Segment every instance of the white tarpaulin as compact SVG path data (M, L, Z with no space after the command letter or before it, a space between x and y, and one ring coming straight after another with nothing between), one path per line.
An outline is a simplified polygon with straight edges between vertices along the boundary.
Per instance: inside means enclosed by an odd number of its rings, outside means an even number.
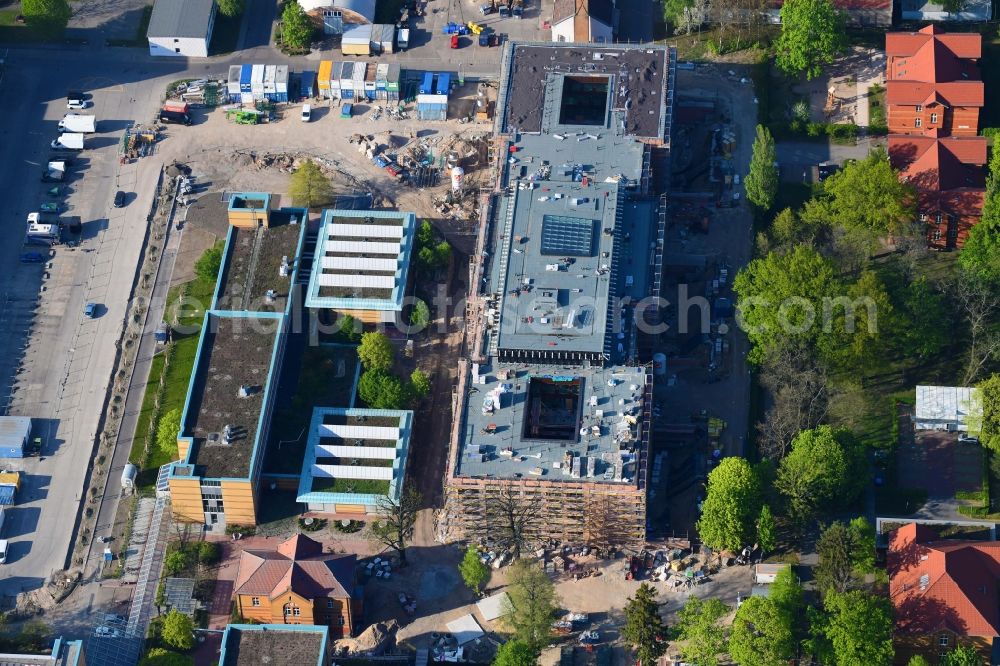
M470 613L446 624L448 631L454 635L457 641L459 646L463 645L481 636L485 633L475 619Z

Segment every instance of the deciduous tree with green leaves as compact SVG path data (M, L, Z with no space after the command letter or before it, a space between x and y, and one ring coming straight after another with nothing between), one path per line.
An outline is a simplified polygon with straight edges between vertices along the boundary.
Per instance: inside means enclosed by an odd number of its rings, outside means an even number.
M418 329L418 333L426 327L430 320L430 310L425 301L421 299L416 302L410 313L410 325Z
M286 2L282 11L281 30L281 38L283 47L290 51L299 52L308 51L316 28L309 17L298 2Z
M357 349L358 356L366 370L388 372L393 366L395 351L391 341L383 332L367 332L362 335L360 344Z
M831 663L837 666L856 666L861 663L870 666L889 666L893 663L894 651L892 642L893 622L892 605L888 598L858 590L854 590L845 593L829 592L824 599L824 614L813 613L814 648L825 663Z
M409 385L411 397L416 400L420 400L429 395L431 388L431 382L430 377L422 370L417 368L411 373Z
M244 10L244 0L217 0L219 11L222 15L229 17L235 17L241 15Z
M898 173L891 167L886 150L879 148L871 151L865 159L850 163L824 181L822 201L832 220L848 228L862 232L876 238L912 231L912 224L916 217L916 199L913 186L900 180Z
M21 12L29 25L33 25L52 30L64 28L72 14L72 10L67 0L21 0Z
M761 508L757 521L757 543L761 550L765 554L771 552L776 548L776 526L774 518L769 505L763 504Z
M200 278L204 280L213 282L217 279L221 266L223 251L223 243L219 242L214 245L203 253L196 262L194 267L196 275Z
M776 150L774 138L769 130L763 125L758 125L756 129L756 136L753 146L752 156L745 182L746 195L748 200L761 211L765 212L770 210L773 206L778 189L778 169L776 165Z
M913 655L907 663L907 666L931 666L930 662L926 658L921 655Z
M625 624L622 630L622 637L632 648L640 664L655 664L660 656L664 654L667 648L666 635L666 628L660 616L657 590L645 582L640 585L633 597L628 600L624 609Z
M361 375L358 384L358 395L370 408L395 410L404 408L408 404L410 397L407 388L399 378L382 370L368 370Z
M193 657L176 653L161 647L152 647L139 663L139 666L193 666L194 662Z
M507 598L504 602L503 615L504 621L513 631L515 638L523 642L536 654L551 642L551 626L556 617L557 600L553 583L538 564L520 559L515 561L508 571L508 579Z
M793 439L790 453L780 462L775 485L788 502L791 515L800 525L814 518L817 513L846 505L854 500L862 488L866 463L863 448L848 429L835 429L828 425L822 425L814 429L802 431Z
M325 206L333 201L333 189L330 181L317 164L312 160L307 159L302 162L290 178L289 193L295 205L310 208L315 208ZM302 9L297 2L288 2L286 6L285 14L288 14L288 7L296 7L300 13Z
M509 641L500 647L492 663L492 666L535 666L536 662L536 655L528 644L520 640L515 639Z
M981 219L970 231L959 256L959 263L964 271L981 280L993 283L1000 282L1000 150L995 149L991 151L988 174L986 180L986 190Z
M181 427L181 411L178 407L169 411L160 418L157 425L156 442L157 447L160 451L167 452L177 452L177 442Z
M982 666L984 659L983 657L974 646L966 644L964 645L959 645L947 653L941 659L940 666Z
M165 617L162 625L161 638L167 645L184 650L190 650L194 645L194 623L190 617L174 609L169 612Z
M785 666L791 658L795 656L795 642L793 630L793 617L783 608L768 597L751 596L743 602L736 613L731 630L728 643L728 651L733 660L741 666Z
M481 586L489 577L489 567L481 561L479 551L474 546L470 545L467 549L462 561L459 565L459 571L467 587L478 595L481 591Z
M844 14L835 8L831 0L785 0L780 11L781 23L781 33L775 45L776 63L780 69L793 77L804 73L808 80L819 76L825 66L831 63L847 46Z
M739 457L725 457L709 475L702 513L697 525L700 538L705 544L715 549L737 551L752 541L755 534L755 526L761 506L761 492L756 474L747 461Z
M1000 374L993 374L977 384L972 394L970 405L961 407L965 409L969 415L967 422L969 432L979 437L981 445L994 452L1000 452Z
M720 620L730 612L730 608L720 600L715 598L705 599L690 597L678 613L678 629L680 640L685 642L679 649L685 660L701 666L718 666L721 654L725 652L726 646L725 628L720 624Z

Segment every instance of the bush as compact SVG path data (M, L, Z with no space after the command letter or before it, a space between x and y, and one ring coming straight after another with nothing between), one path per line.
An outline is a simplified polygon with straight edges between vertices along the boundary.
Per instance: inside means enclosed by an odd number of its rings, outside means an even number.
M827 126L827 134L837 143L854 143L858 133L858 127L852 123L844 124L832 124Z
M164 569L167 576L176 576L188 568L191 562L189 555L185 550L177 550L166 555L164 559Z
M316 532L327 526L327 520L314 518L300 518L298 521L300 527L303 531L310 532Z
M827 133L826 127L823 123L809 122L806 126L806 132L809 137L818 137L822 136Z
M218 562L221 556L221 548L219 544L215 542L203 541L198 544L197 549L198 560L201 564L208 565L214 564Z
M347 525L343 525L343 521L334 521L332 525L336 531L349 534L359 532L364 526L364 521L350 520Z

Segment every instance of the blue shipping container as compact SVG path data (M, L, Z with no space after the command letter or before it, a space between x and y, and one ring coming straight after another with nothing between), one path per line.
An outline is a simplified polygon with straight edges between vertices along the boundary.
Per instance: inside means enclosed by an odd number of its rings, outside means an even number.
M422 81L421 85L419 90L420 94L433 94L433 73L429 72L425 72Z
M315 93L317 73L310 71L303 71L301 74L301 95L305 97L313 97Z
M24 450L20 445L15 447L6 447L0 448L0 458L24 458Z
M354 100L354 91L350 89L341 89L341 99Z
M252 65L243 64L241 68L240 83L240 88L241 92L251 92Z
M365 96L366 96L368 100L375 100L376 98L376 90L374 89L366 89L365 92Z
M450 86L450 74L446 73L440 73L437 78L437 84L435 94L442 95L448 95Z
M0 485L0 506L10 506L14 504L16 489L14 485Z
M235 93L229 95L228 101L232 104L237 104L241 103L241 94Z

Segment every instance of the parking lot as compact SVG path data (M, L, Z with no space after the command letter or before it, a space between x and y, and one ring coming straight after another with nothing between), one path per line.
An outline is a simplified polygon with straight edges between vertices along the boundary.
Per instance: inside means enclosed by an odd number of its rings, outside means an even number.
M8 269L0 273L0 397L8 413L37 418L35 434L42 437L41 457L3 460L3 466L25 472L20 492L5 529L11 549L0 585L0 600L8 606L18 592L37 588L55 571L64 568L98 426L143 235L158 166L150 161L120 167L116 150L122 131L133 119L149 117L157 100L158 77L169 73L171 66L145 69L141 64L125 66L98 59L90 68L53 67L50 62L64 62L65 54L21 52L8 56L1 88L8 102L4 133L8 150L0 168L0 178L7 186L2 214L0 258ZM86 136L86 148L70 168L65 215L79 217L82 223L76 246L57 245L48 262L19 263L27 213L37 210L52 185L40 181L59 119L67 112L65 93L70 88L92 92L93 106L86 111L98 116L98 133ZM124 209L111 208L112 199L118 188L135 194ZM93 319L83 314L87 302L96 303Z

